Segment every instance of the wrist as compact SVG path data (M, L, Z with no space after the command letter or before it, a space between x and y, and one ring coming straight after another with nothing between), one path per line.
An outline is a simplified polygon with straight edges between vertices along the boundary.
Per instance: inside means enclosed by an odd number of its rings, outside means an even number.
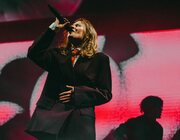
M55 30L56 30L57 27L54 21L49 27L50 29Z

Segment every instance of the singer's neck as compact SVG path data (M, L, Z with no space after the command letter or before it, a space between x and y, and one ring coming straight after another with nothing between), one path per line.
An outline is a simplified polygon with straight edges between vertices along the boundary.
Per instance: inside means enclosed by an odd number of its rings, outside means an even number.
M77 39L75 39L71 38L70 40L70 44L71 43L73 48L81 48L82 42L81 40Z

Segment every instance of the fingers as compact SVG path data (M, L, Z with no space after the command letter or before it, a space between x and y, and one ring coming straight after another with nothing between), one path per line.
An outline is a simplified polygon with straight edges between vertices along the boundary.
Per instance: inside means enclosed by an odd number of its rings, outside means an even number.
M64 20L65 22L69 22L70 23L68 19L66 18L64 18Z
M58 19L56 17L55 23L58 24L60 23Z
M66 85L66 87L70 90L66 91L65 91L59 94L59 99L62 103L66 103L70 101L72 93L74 92L74 86L72 86Z
M73 93L74 91L74 86L72 86L66 85L66 87L72 90Z
M70 23L67 19L63 20L66 22L62 24L62 22L61 24L57 18L56 19L54 22L57 28L62 29L60 28L64 28L67 24L71 24Z
M59 94L59 100L63 103L65 103L69 102L71 98L72 90L68 90L70 91L66 91Z
M59 94L61 96L71 95L72 91L70 90L66 91L65 91Z
M59 100L63 103L69 102L71 98L71 95L70 94L66 94L64 95L60 95Z

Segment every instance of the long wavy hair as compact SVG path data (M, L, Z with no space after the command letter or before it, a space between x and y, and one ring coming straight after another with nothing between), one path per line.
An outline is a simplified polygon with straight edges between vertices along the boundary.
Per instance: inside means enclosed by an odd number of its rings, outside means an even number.
M95 29L91 23L87 19L83 18L79 18L74 22L80 21L84 24L86 29L85 28L85 33L83 38L79 47L81 48L80 53L81 56L84 57L92 57L96 52L97 54L97 49L98 45L97 40L97 33ZM64 31L64 39L62 43L58 46L60 49L62 54L67 55L69 52L71 48L72 47L73 47L72 43L69 40L67 35L67 31Z

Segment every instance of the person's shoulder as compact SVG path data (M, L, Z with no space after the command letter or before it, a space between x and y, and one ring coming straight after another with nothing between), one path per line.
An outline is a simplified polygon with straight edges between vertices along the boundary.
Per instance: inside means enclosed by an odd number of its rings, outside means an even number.
M142 120L141 116L136 116L138 117L134 117L129 119L125 122L125 124L130 125L134 125L139 124Z
M128 119L125 123L128 123L126 124L131 123L132 123L136 121L138 119L136 118L132 118Z
M103 52L98 52L94 55L96 56L103 57L108 57L108 55Z
M109 56L106 54L102 52L99 52L95 54L94 57L103 61L109 61Z
M157 127L161 130L163 130L163 128L161 124L160 123L156 121L156 123Z

